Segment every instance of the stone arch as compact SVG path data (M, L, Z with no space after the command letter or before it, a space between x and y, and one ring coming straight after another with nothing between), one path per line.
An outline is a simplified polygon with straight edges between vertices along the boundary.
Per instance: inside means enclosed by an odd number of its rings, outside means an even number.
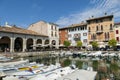
M0 51L3 52L7 50L8 52L9 50L7 49L10 49L10 38L7 36L3 36L2 38L1 36L0 43Z
M36 44L42 44L42 39L38 39L36 42Z
M21 37L17 37L15 40L14 45L14 51L19 52L21 52L23 49L23 39Z
M48 39L44 41L46 42L43 44L46 44L44 45L49 44L49 40Z
M53 44L51 45L56 45L56 41L54 40L53 39L51 43Z
M37 45L36 50L39 51L42 49L42 39L37 39L36 43Z
M27 40L27 44L26 42L27 46L27 50L33 49L33 40L34 39L30 38L28 39Z

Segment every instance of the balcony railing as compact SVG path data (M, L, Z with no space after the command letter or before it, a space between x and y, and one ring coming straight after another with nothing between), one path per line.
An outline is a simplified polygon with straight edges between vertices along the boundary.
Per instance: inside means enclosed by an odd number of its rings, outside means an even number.
M89 40L90 42L94 41L98 41L98 39L93 39Z
M109 41L109 38L107 38L103 41Z
M108 29L111 31L113 31L113 28Z
M103 33L103 30L97 30L96 33L99 34Z

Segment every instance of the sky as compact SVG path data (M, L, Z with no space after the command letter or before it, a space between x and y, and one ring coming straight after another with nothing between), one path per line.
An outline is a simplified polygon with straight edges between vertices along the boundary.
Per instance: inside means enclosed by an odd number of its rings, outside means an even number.
M85 20L90 18L92 16L97 17L104 16L104 15L106 12L108 16L109 15L113 14L114 16L114 21L116 22L120 22L120 0L0 0L0 25L4 26L3 25L7 22L10 24L8 25L15 25L24 28L29 28L27 27L31 24L42 20L47 22L51 22L55 23L59 25L59 27L65 27L69 25L74 24L80 23Z

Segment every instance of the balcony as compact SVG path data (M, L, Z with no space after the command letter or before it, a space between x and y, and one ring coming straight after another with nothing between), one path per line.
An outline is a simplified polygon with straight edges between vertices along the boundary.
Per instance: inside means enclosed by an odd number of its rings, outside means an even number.
M109 38L107 38L103 41L106 42L110 41L109 40Z
M96 33L99 34L103 33L103 30L97 30Z
M108 30L113 31L115 31L111 28Z
M98 39L92 39L90 40L89 41L89 42L98 41Z
M88 34L91 34L91 31L88 31Z

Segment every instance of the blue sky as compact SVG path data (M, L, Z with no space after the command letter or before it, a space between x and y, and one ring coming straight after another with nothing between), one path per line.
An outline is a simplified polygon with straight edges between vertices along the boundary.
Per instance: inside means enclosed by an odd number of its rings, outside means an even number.
M115 22L120 22L120 0L0 0L0 25L4 25L6 21L7 22L11 25L15 25L14 24L21 27L26 28L31 24L41 20L45 20L44 21L56 23L62 27L77 23L81 23L79 22L84 21L92 16L92 15L96 17L103 16L105 12L109 15L112 14L114 14L115 20Z

